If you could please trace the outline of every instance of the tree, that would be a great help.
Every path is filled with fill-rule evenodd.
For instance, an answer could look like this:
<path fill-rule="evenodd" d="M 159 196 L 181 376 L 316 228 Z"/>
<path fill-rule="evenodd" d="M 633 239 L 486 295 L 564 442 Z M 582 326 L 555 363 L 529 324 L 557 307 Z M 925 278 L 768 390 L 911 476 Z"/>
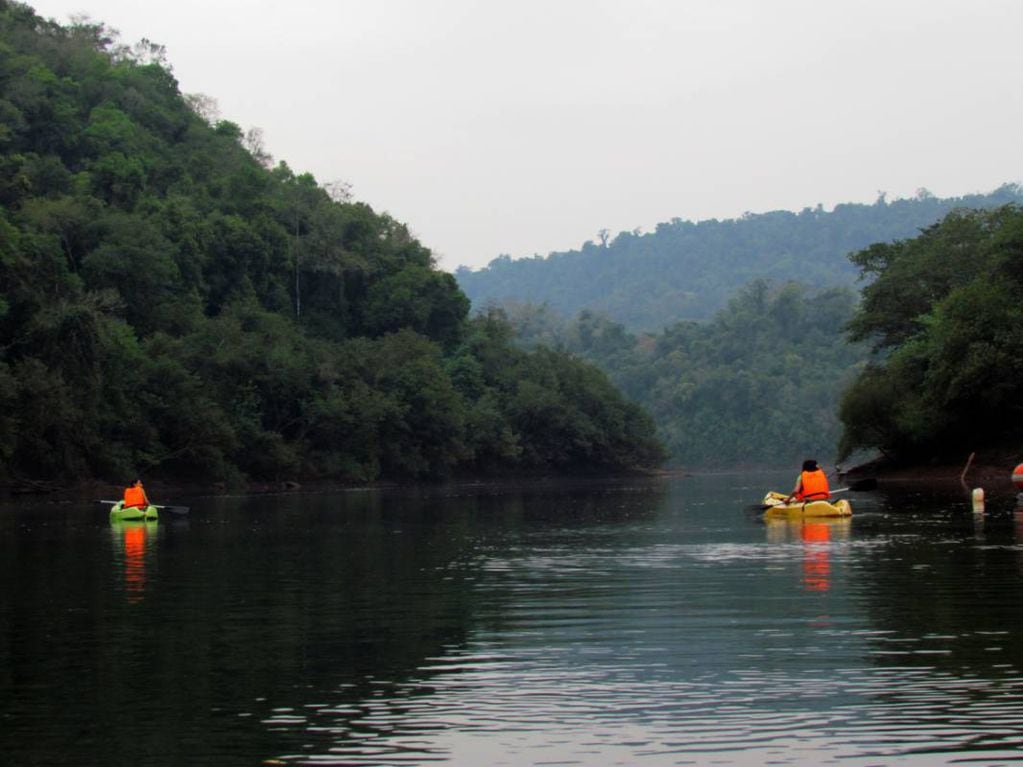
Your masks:
<path fill-rule="evenodd" d="M 737 219 L 694 221 L 675 219 L 659 224 L 652 233 L 623 232 L 614 238 L 598 232 L 598 241 L 574 250 L 514 260 L 507 256 L 497 257 L 483 269 L 456 271 L 458 282 L 477 308 L 491 303 L 526 302 L 545 304 L 563 316 L 574 316 L 584 309 L 604 314 L 631 332 L 658 332 L 681 320 L 707 321 L 726 306 L 731 296 L 754 279 L 763 278 L 779 284 L 795 280 L 816 289 L 856 286 L 857 269 L 846 256 L 876 243 L 891 243 L 914 237 L 956 208 L 993 208 L 1012 202 L 1023 202 L 1023 189 L 1010 183 L 988 194 L 943 199 L 925 195 L 901 200 L 879 200 L 885 204 L 841 204 L 826 212 L 820 205 L 799 212 L 779 211 L 747 214 Z"/>
<path fill-rule="evenodd" d="M 999 445 L 1023 433 L 1023 409 L 1019 405 L 1023 368 L 1015 351 L 1023 338 L 1023 314 L 1016 299 L 1023 284 L 1022 211 L 1013 205 L 992 211 L 957 211 L 913 240 L 881 248 L 876 246 L 851 257 L 874 280 L 864 291 L 864 299 L 850 327 L 850 337 L 872 341 L 884 356 L 862 373 L 845 394 L 840 415 L 846 429 L 842 441 L 843 453 L 861 447 L 877 447 L 894 459 L 908 461 L 945 457 L 948 452 Z"/>
<path fill-rule="evenodd" d="M 134 48 L 122 45 L 108 28 L 84 20 L 66 29 L 38 18 L 26 5 L 0 3 L 0 477 L 68 481 L 135 474 L 234 483 L 292 478 L 356 481 L 436 478 L 463 472 L 518 470 L 531 443 L 531 470 L 579 470 L 581 455 L 601 466 L 626 469 L 657 459 L 645 433 L 610 392 L 582 397 L 594 385 L 578 370 L 567 384 L 548 369 L 578 364 L 555 358 L 541 362 L 516 349 L 500 323 L 468 320 L 468 301 L 452 276 L 437 270 L 432 253 L 399 221 L 352 199 L 347 184 L 320 185 L 309 173 L 296 174 L 283 162 L 272 167 L 259 135 L 218 117 L 212 99 L 182 97 L 161 46 L 144 41 Z M 556 385 L 557 419 L 583 422 L 571 410 L 587 399 L 587 421 L 601 426 L 587 453 L 538 448 L 547 436 L 535 431 L 526 442 L 514 425 L 513 399 L 527 377 L 533 386 Z M 581 429 L 568 429 L 564 438 L 578 442 Z"/>

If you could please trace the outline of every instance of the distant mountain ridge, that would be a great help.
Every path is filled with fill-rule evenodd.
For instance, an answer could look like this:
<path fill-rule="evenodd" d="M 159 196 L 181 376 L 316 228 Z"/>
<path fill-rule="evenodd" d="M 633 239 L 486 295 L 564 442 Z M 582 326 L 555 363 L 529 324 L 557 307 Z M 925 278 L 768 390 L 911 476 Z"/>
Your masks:
<path fill-rule="evenodd" d="M 819 205 L 799 212 L 781 211 L 745 215 L 738 219 L 691 221 L 676 219 L 658 225 L 652 233 L 624 232 L 601 245 L 588 240 L 581 249 L 522 259 L 500 256 L 481 269 L 458 268 L 454 276 L 476 309 L 505 302 L 546 304 L 568 317 L 585 308 L 603 313 L 632 330 L 656 331 L 682 320 L 707 320 L 726 304 L 734 293 L 752 280 L 797 281 L 816 289 L 856 283 L 858 272 L 847 256 L 874 243 L 912 238 L 956 208 L 990 208 L 1023 201 L 1023 186 L 1010 182 L 989 193 L 940 199 L 923 190 L 914 198 L 887 201 L 882 194 L 874 204 L 845 203 L 828 212 Z"/>

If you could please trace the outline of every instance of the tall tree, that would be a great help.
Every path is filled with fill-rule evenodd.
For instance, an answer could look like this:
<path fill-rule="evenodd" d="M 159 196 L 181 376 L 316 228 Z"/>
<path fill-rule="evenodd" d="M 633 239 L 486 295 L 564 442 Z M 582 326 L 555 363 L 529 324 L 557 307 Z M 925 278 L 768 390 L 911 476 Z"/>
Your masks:
<path fill-rule="evenodd" d="M 1015 351 L 1023 337 L 1023 313 L 1017 299 L 1023 284 L 1023 211 L 1015 205 L 989 211 L 964 211 L 953 213 L 912 240 L 874 246 L 851 257 L 871 281 L 864 289 L 864 299 L 850 326 L 850 338 L 873 341 L 879 357 L 855 382 L 842 398 L 841 417 L 845 427 L 842 445 L 844 453 L 859 448 L 878 448 L 894 459 L 913 460 L 959 456 L 966 450 L 996 446 L 1018 438 L 1023 431 L 1023 406 L 1018 404 L 1023 384 L 1023 364 Z"/>

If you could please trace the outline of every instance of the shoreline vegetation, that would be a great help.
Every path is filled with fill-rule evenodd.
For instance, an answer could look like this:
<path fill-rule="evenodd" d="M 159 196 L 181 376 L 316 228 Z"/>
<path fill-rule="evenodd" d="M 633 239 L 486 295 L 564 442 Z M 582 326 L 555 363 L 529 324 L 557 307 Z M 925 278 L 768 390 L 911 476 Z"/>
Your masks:
<path fill-rule="evenodd" d="M 548 316 L 546 308 L 471 310 L 467 295 L 404 224 L 353 199 L 344 183 L 323 183 L 268 156 L 257 133 L 221 118 L 209 97 L 182 94 L 162 48 L 146 41 L 129 48 L 106 25 L 85 21 L 65 27 L 41 18 L 26 4 L 0 2 L 0 216 L 0 493 L 56 495 L 140 476 L 153 491 L 291 492 L 328 484 L 339 488 L 550 477 L 667 476 L 776 462 L 794 466 L 806 455 L 845 457 L 878 451 L 891 458 L 851 470 L 886 481 L 1008 476 L 1018 457 L 989 447 L 1023 444 L 1023 358 L 1014 352 L 1023 346 L 1023 212 L 1021 187 L 1009 183 L 984 199 L 1001 207 L 954 210 L 912 239 L 878 242 L 848 256 L 863 290 L 754 279 L 705 322 L 681 321 L 656 333 L 635 333 L 587 309 L 572 323 Z M 934 207 L 926 195 L 895 210 L 888 203 L 697 226 L 675 221 L 665 232 L 684 237 L 785 223 L 819 240 L 815 224 Z M 955 470 L 960 445 L 978 446 L 970 471 Z M 810 249 L 823 267 L 841 256 Z"/>
<path fill-rule="evenodd" d="M 231 487 L 221 482 L 206 483 L 177 480 L 156 480 L 145 483 L 147 494 L 155 499 L 166 499 L 297 494 L 314 494 L 336 492 L 361 492 L 369 490 L 400 490 L 442 492 L 449 489 L 483 487 L 489 488 L 607 483 L 694 476 L 699 472 L 665 469 L 650 469 L 607 474 L 559 473 L 550 472 L 466 475 L 448 477 L 442 480 L 380 480 L 362 482 L 322 479 L 303 481 L 292 479 L 276 481 L 254 481 Z M 0 486 L 0 502 L 37 501 L 43 504 L 78 502 L 84 503 L 102 498 L 119 498 L 124 489 L 120 484 L 102 479 L 88 479 L 69 484 L 63 484 L 35 481 Z"/>
<path fill-rule="evenodd" d="M 598 369 L 562 351 L 517 348 L 507 321 L 497 313 L 474 314 L 452 275 L 438 269 L 433 253 L 399 221 L 354 199 L 345 184 L 322 183 L 270 157 L 254 133 L 220 117 L 211 98 L 182 94 L 161 46 L 146 42 L 126 47 L 104 24 L 81 20 L 66 27 L 39 17 L 28 5 L 0 0 L 0 311 L 0 482 L 37 490 L 72 486 L 97 478 L 190 484 L 231 489 L 289 480 L 359 485 L 385 481 L 442 480 L 469 474 L 626 472 L 660 466 L 666 455 L 648 415 L 620 393 Z"/>
<path fill-rule="evenodd" d="M 971 461 L 968 457 L 959 465 L 947 461 L 906 465 L 876 461 L 854 467 L 840 474 L 844 482 L 869 478 L 876 479 L 881 486 L 926 483 L 944 484 L 949 483 L 964 484 L 968 487 L 989 486 L 1004 489 L 1012 489 L 1012 469 L 1021 462 L 1023 458 L 999 460 L 1005 456 L 989 454 Z"/>
<path fill-rule="evenodd" d="M 406 481 L 380 481 L 361 483 L 318 480 L 303 482 L 292 480 L 254 482 L 235 487 L 228 487 L 222 483 L 204 483 L 173 481 L 157 481 L 147 484 L 147 493 L 163 501 L 218 497 L 363 492 L 371 490 L 440 493 L 485 489 L 497 492 L 507 488 L 563 487 L 575 485 L 682 479 L 705 476 L 776 474 L 791 467 L 770 468 L 717 470 L 707 469 L 664 468 L 609 474 L 526 473 L 451 477 L 441 482 Z M 972 453 L 962 464 L 935 462 L 912 465 L 900 465 L 882 458 L 839 471 L 836 482 L 842 485 L 864 480 L 875 480 L 880 488 L 912 486 L 962 486 L 967 494 L 973 487 L 982 487 L 996 498 L 1017 493 L 1011 478 L 1013 468 L 1021 461 L 1012 458 L 1008 451 Z M 35 482 L 0 487 L 0 499 L 9 504 L 30 503 L 49 505 L 90 502 L 102 498 L 119 498 L 123 488 L 118 484 L 100 480 L 87 480 L 70 485 Z"/>
<path fill-rule="evenodd" d="M 1023 343 L 1023 310 L 1018 299 L 1023 286 L 1023 207 L 1008 204 L 994 210 L 957 210 L 913 239 L 894 243 L 878 243 L 851 256 L 863 275 L 862 298 L 847 330 L 850 341 L 871 343 L 873 355 L 842 395 L 838 413 L 844 430 L 837 456 L 839 460 L 859 450 L 878 451 L 885 457 L 870 468 L 893 476 L 904 475 L 908 469 L 927 477 L 938 467 L 960 466 L 955 476 L 988 470 L 979 468 L 1004 465 L 1007 477 L 1023 457 L 1018 453 L 1023 441 L 1023 361 L 1018 352 Z"/>

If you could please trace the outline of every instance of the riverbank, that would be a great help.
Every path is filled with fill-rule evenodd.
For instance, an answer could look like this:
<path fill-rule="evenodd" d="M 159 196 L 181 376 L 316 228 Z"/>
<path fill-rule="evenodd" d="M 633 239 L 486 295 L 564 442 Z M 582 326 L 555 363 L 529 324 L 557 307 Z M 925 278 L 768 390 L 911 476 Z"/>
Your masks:
<path fill-rule="evenodd" d="M 410 488 L 438 490 L 485 486 L 499 490 L 505 487 L 520 487 L 525 484 L 541 488 L 569 484 L 583 484 L 691 476 L 690 471 L 678 470 L 650 470 L 613 474 L 560 474 L 545 472 L 459 476 L 444 480 L 348 482 L 322 479 L 303 481 L 294 480 L 249 482 L 238 486 L 230 486 L 226 483 L 167 481 L 156 479 L 145 481 L 146 493 L 154 503 L 182 503 L 195 498 L 226 496 L 246 496 L 288 494 L 314 494 Z M 68 485 L 34 481 L 0 485 L 0 500 L 43 503 L 41 504 L 115 500 L 122 498 L 123 486 L 103 480 L 87 480 Z"/>
<path fill-rule="evenodd" d="M 870 478 L 876 479 L 880 485 L 900 485 L 918 483 L 940 484 L 951 483 L 961 483 L 971 488 L 978 487 L 998 491 L 1013 491 L 1012 474 L 1014 467 L 1023 461 L 1023 453 L 1018 457 L 1011 455 L 1009 450 L 1003 450 L 972 453 L 964 457 L 962 463 L 957 464 L 947 460 L 924 464 L 901 464 L 882 458 L 857 466 L 840 474 L 844 483 Z"/>
<path fill-rule="evenodd" d="M 292 480 L 253 482 L 235 487 L 222 483 L 181 482 L 154 480 L 146 482 L 147 494 L 157 502 L 185 502 L 191 498 L 237 495 L 263 495 L 287 493 L 315 493 L 391 489 L 405 487 L 455 488 L 469 486 L 488 485 L 497 488 L 527 482 L 542 485 L 622 479 L 673 479 L 709 474 L 741 474 L 758 473 L 766 470 L 734 470 L 726 472 L 704 471 L 676 467 L 640 472 L 629 475 L 556 475 L 544 473 L 469 477 L 463 476 L 437 482 L 397 482 L 393 481 L 353 482 L 318 480 L 303 482 Z M 876 480 L 880 486 L 965 484 L 968 488 L 983 487 L 990 493 L 1002 494 L 1016 491 L 1011 480 L 1012 469 L 1022 461 L 1002 452 L 976 454 L 971 461 L 968 455 L 961 464 L 946 462 L 904 465 L 883 459 L 868 462 L 839 473 L 839 484 L 849 484 L 864 480 Z M 91 500 L 120 499 L 123 486 L 108 481 L 94 480 L 67 485 L 39 482 L 18 482 L 0 486 L 0 498 L 47 503 L 79 502 Z"/>
<path fill-rule="evenodd" d="M 205 483 L 152 480 L 145 482 L 146 493 L 154 503 L 160 503 L 169 498 L 181 499 L 230 495 L 257 495 L 309 491 L 338 491 L 387 486 L 389 483 L 363 483 L 317 482 L 306 484 L 291 480 L 276 482 L 252 482 L 236 487 L 229 486 L 225 483 Z M 32 481 L 11 483 L 0 488 L 0 498 L 44 502 L 69 502 L 106 499 L 115 500 L 120 499 L 123 492 L 123 485 L 101 480 L 91 480 L 67 484 Z"/>

